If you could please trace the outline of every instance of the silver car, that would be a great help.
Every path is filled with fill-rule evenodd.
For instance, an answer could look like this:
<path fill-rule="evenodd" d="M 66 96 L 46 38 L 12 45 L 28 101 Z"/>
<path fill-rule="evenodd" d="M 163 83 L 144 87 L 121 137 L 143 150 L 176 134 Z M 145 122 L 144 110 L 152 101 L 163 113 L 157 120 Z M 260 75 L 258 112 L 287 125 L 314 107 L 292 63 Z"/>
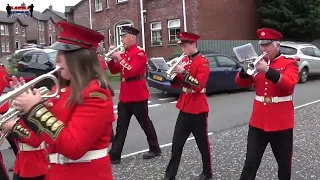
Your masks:
<path fill-rule="evenodd" d="M 281 42 L 280 45 L 280 51 L 284 56 L 296 59 L 299 63 L 299 74 L 300 78 L 299 82 L 304 84 L 307 80 L 309 76 L 316 75 L 320 75 L 320 50 L 315 46 L 311 44 L 300 43 L 294 42 Z"/>

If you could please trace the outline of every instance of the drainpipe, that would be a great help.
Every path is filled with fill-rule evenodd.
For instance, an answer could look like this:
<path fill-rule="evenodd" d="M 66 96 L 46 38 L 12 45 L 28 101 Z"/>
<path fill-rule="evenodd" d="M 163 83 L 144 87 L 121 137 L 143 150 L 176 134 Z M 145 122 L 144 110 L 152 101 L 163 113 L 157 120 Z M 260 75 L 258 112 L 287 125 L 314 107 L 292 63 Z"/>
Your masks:
<path fill-rule="evenodd" d="M 92 29 L 92 12 L 91 14 L 92 10 L 92 9 L 91 5 L 92 7 L 91 0 L 89 0 L 89 21 L 90 29 Z"/>
<path fill-rule="evenodd" d="M 141 30 L 142 36 L 141 34 L 142 38 L 142 47 L 145 51 L 145 34 L 144 23 L 144 19 L 143 12 L 144 14 L 143 5 L 143 0 L 140 0 L 140 9 L 141 23 Z"/>
<path fill-rule="evenodd" d="M 182 0 L 183 11 L 183 15 L 184 27 L 184 31 L 187 32 L 187 28 L 186 17 L 186 13 L 185 0 Z"/>

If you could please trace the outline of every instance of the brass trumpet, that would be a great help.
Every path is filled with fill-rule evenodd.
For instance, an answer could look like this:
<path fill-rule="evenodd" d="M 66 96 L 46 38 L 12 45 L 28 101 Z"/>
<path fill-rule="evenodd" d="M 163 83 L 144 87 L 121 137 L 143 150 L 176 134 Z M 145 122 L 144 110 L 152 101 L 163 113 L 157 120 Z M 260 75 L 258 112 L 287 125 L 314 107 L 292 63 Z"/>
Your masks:
<path fill-rule="evenodd" d="M 10 120 L 13 119 L 14 119 L 21 113 L 13 107 L 13 104 L 10 104 L 10 107 L 7 112 L 0 117 L 1 118 L 0 121 L 0 127 L 5 123 Z M 46 95 L 48 95 L 50 91 L 48 88 L 44 87 L 40 87 L 39 89 L 40 93 L 42 96 L 43 100 L 47 100 Z"/>
<path fill-rule="evenodd" d="M 56 72 L 61 68 L 59 66 L 55 66 L 57 67 L 53 70 L 45 74 L 41 75 L 36 78 L 32 80 L 27 83 L 23 83 L 22 85 L 11 91 L 7 93 L 0 96 L 0 105 L 2 105 L 11 100 L 12 100 L 18 96 L 22 93 L 28 91 L 36 84 L 40 82 L 45 79 L 49 79 L 53 80 L 56 85 L 58 86 L 53 94 L 48 95 L 46 94 L 41 97 L 45 99 L 47 98 L 51 98 L 57 96 L 59 92 L 59 84 L 58 79 L 52 74 Z"/>
<path fill-rule="evenodd" d="M 266 54 L 267 56 L 267 53 L 263 52 L 264 53 L 257 57 L 258 58 L 247 60 L 250 61 L 247 65 L 248 66 L 244 68 L 246 68 L 246 73 L 251 76 L 255 76 L 258 73 L 256 69 L 256 64 L 263 59 Z M 268 61 L 268 65 L 270 62 L 271 61 Z"/>
<path fill-rule="evenodd" d="M 182 54 L 178 57 L 173 59 L 166 63 L 169 67 L 169 69 L 165 72 L 166 76 L 167 79 L 171 80 L 175 79 L 173 78 L 178 74 L 174 73 L 173 72 L 173 71 L 177 65 L 181 63 L 182 59 L 186 56 L 184 53 Z"/>
<path fill-rule="evenodd" d="M 99 43 L 98 49 L 97 47 L 97 52 L 102 56 L 105 61 L 109 62 L 111 59 L 110 55 L 117 51 L 118 50 L 124 47 L 123 44 L 120 45 L 115 48 L 109 52 L 105 54 L 106 51 L 105 48 L 103 48 Z"/>

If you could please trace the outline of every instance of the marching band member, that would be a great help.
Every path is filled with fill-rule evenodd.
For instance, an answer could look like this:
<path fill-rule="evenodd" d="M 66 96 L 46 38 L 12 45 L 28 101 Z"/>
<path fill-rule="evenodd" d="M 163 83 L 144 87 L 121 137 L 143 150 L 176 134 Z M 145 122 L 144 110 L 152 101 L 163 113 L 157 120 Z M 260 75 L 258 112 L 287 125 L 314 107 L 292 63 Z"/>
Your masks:
<path fill-rule="evenodd" d="M 8 83 L 5 78 L 6 75 L 8 75 L 8 71 L 5 67 L 4 65 L 0 64 L 0 93 L 2 94 L 4 90 L 8 85 Z M 9 180 L 9 176 L 8 176 L 6 168 L 3 161 L 2 154 L 0 151 L 0 179 L 3 180 Z M 5 103 L 4 105 L 0 106 L 0 114 L 3 114 L 7 112 L 9 108 L 9 103 Z M 3 134 L 1 133 L 0 133 L 1 136 Z M 13 148 L 14 150 L 14 147 Z"/>
<path fill-rule="evenodd" d="M 264 60 L 257 62 L 256 69 L 259 73 L 255 77 L 249 76 L 246 72 L 246 66 L 238 73 L 235 80 L 238 85 L 244 87 L 248 87 L 254 83 L 256 92 L 256 96 L 254 101 L 253 110 L 250 121 L 248 134 L 246 160 L 241 175 L 240 180 L 254 180 L 266 147 L 269 142 L 279 167 L 278 172 L 278 176 L 280 180 L 291 180 L 291 167 L 293 148 L 294 109 L 293 102 L 292 103 L 294 89 L 299 80 L 298 63 L 293 59 L 288 59 L 280 54 L 280 44 L 279 40 L 282 39 L 282 34 L 275 30 L 267 28 L 262 28 L 257 30 L 259 38 L 260 50 L 267 53 Z M 268 65 L 266 60 L 270 60 L 270 65 Z"/>
<path fill-rule="evenodd" d="M 2 125 L 2 129 L 7 132 L 11 132 L 9 136 L 16 138 L 19 142 L 18 141 L 19 147 L 19 151 L 16 157 L 13 170 L 14 171 L 13 180 L 44 180 L 46 174 L 48 170 L 48 164 L 47 152 L 45 148 L 44 144 L 40 138 L 36 134 L 26 127 L 25 123 L 21 120 L 16 121 L 10 121 Z"/>
<path fill-rule="evenodd" d="M 69 179 L 86 180 L 90 179 L 101 180 L 113 180 L 110 159 L 108 155 L 108 147 L 110 143 L 112 123 L 115 119 L 113 111 L 113 103 L 106 76 L 102 69 L 98 60 L 95 50 L 99 42 L 104 39 L 103 35 L 90 29 L 74 24 L 64 21 L 56 23 L 56 30 L 58 34 L 57 41 L 50 47 L 59 51 L 56 59 L 56 63 L 60 68 L 58 75 L 59 83 L 59 92 L 56 97 L 48 99 L 45 105 L 42 100 L 39 90 L 35 90 L 33 95 L 24 93 L 15 98 L 13 103 L 16 109 L 27 113 L 22 118 L 23 122 L 45 142 L 49 155 L 50 166 L 45 180 L 54 180 Z M 15 78 L 13 83 L 18 84 L 17 78 Z"/>
<path fill-rule="evenodd" d="M 196 46 L 200 36 L 189 32 L 178 33 L 179 43 L 181 44 L 182 50 L 188 57 L 185 57 L 182 61 L 182 65 L 177 65 L 174 71 L 178 73 L 171 83 L 173 87 L 177 88 L 183 86 L 181 94 L 176 105 L 176 107 L 180 110 L 175 127 L 172 143 L 172 152 L 170 161 L 165 172 L 165 180 L 174 180 L 177 173 L 184 145 L 191 132 L 194 136 L 202 157 L 203 166 L 203 170 L 197 179 L 202 180 L 212 179 L 212 174 L 211 159 L 210 146 L 208 138 L 208 126 L 207 121 L 209 109 L 205 88 L 210 74 L 209 62 L 198 50 Z"/>
<path fill-rule="evenodd" d="M 132 27 L 122 27 L 121 40 L 125 48 L 125 53 L 116 52 L 112 54 L 112 60 L 107 63 L 109 69 L 112 74 L 121 73 L 121 83 L 118 107 L 118 118 L 117 122 L 116 133 L 112 142 L 112 147 L 109 153 L 113 164 L 117 164 L 121 163 L 121 156 L 131 117 L 135 116 L 146 135 L 149 146 L 149 151 L 145 154 L 143 154 L 143 159 L 150 159 L 158 156 L 162 153 L 158 144 L 158 139 L 153 124 L 148 115 L 148 100 L 150 96 L 144 76 L 146 69 L 147 57 L 145 51 L 136 44 L 136 36 L 139 32 L 138 30 Z M 110 45 L 109 52 L 115 47 Z"/>

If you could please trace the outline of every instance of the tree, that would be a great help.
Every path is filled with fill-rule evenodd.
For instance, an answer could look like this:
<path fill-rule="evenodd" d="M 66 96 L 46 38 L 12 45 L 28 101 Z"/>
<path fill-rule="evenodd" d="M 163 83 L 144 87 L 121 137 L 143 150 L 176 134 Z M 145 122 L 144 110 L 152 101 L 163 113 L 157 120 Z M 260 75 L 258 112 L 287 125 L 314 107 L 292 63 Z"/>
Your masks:
<path fill-rule="evenodd" d="M 320 37 L 320 9 L 317 7 L 320 7 L 320 0 L 260 0 L 260 6 L 259 10 L 261 19 L 261 26 L 266 27 L 274 28 L 282 32 L 286 38 L 297 40 L 309 40 Z"/>

